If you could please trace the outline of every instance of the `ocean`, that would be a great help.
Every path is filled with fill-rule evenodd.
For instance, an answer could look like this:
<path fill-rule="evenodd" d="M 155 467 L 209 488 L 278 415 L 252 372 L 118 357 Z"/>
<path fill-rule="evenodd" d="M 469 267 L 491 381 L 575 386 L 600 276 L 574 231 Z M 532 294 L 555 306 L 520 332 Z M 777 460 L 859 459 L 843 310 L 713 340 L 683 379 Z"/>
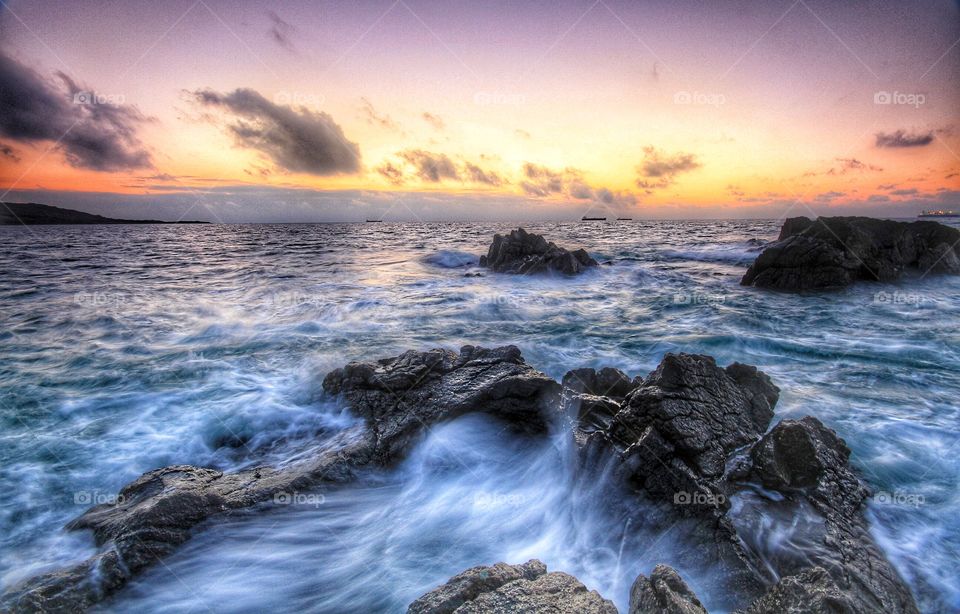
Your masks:
<path fill-rule="evenodd" d="M 556 379 L 572 368 L 615 366 L 633 375 L 647 375 L 667 352 L 710 353 L 722 366 L 736 360 L 758 366 L 782 389 L 775 420 L 814 415 L 847 439 L 854 467 L 875 492 L 868 509 L 874 536 L 913 589 L 923 612 L 960 611 L 960 277 L 926 276 L 889 284 L 861 283 L 839 292 L 792 294 L 739 286 L 739 279 L 765 243 L 777 237 L 777 220 L 533 223 L 523 226 L 565 247 L 584 247 L 604 265 L 574 278 L 500 275 L 468 276 L 496 232 L 509 232 L 511 225 L 484 223 L 0 227 L 0 543 L 0 589 L 93 554 L 91 535 L 64 532 L 63 525 L 149 469 L 183 463 L 229 470 L 298 458 L 357 421 L 319 386 L 325 373 L 352 360 L 373 360 L 416 348 L 518 345 L 528 363 Z M 723 592 L 717 570 L 696 565 L 680 530 L 652 535 L 630 523 L 639 503 L 618 489 L 577 479 L 567 432 L 539 440 L 508 434 L 488 417 L 469 416 L 432 430 L 399 467 L 289 505 L 270 506 L 210 522 L 187 544 L 97 607 L 96 611 L 338 612 L 400 611 L 421 594 L 470 566 L 540 558 L 552 570 L 566 571 L 626 609 L 630 583 L 658 563 L 675 565 L 711 612 L 732 609 L 736 597 Z M 755 547 L 770 555 L 792 546 L 790 522 L 766 517 L 756 526 Z"/>

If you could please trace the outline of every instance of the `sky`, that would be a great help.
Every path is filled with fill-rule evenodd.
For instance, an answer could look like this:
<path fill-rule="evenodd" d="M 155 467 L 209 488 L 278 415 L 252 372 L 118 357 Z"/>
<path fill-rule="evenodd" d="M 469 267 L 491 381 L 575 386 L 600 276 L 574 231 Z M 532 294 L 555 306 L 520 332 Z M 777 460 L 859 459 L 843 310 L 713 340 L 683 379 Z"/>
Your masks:
<path fill-rule="evenodd" d="M 729 0 L 724 2 L 581 0 L 540 1 L 358 0 L 347 2 L 272 2 L 200 0 L 34 1 L 1 0 L 0 16 L 0 201 L 44 203 L 118 217 L 202 220 L 227 222 L 501 220 L 578 219 L 581 215 L 645 218 L 735 218 L 830 214 L 914 216 L 922 209 L 960 208 L 960 4 L 956 1 Z"/>

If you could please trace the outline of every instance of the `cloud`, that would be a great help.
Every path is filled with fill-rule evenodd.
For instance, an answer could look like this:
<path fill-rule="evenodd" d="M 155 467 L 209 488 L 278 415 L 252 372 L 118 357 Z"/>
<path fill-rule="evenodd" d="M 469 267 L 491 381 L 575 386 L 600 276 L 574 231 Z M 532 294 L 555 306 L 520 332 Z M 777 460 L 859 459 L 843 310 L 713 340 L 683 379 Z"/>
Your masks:
<path fill-rule="evenodd" d="M 17 154 L 15 149 L 8 145 L 4 143 L 0 143 L 0 156 L 11 160 L 15 163 L 20 162 L 20 158 Z"/>
<path fill-rule="evenodd" d="M 468 180 L 474 183 L 483 184 L 497 187 L 501 186 L 504 182 L 503 178 L 493 171 L 483 169 L 477 165 L 469 162 L 464 162 L 464 174 Z"/>
<path fill-rule="evenodd" d="M 526 178 L 521 184 L 521 188 L 528 194 L 534 196 L 543 197 L 555 193 L 563 192 L 564 178 L 562 174 L 551 170 L 546 167 L 533 164 L 528 162 L 523 165 L 523 173 Z M 580 173 L 573 171 L 568 171 L 568 173 L 572 172 L 578 175 Z"/>
<path fill-rule="evenodd" d="M 934 131 L 929 131 L 922 133 L 908 133 L 903 130 L 898 130 L 892 133 L 888 133 L 880 132 L 875 135 L 875 146 L 879 148 L 903 148 L 920 147 L 928 145 L 934 140 Z"/>
<path fill-rule="evenodd" d="M 323 176 L 357 172 L 360 168 L 360 153 L 358 145 L 347 140 L 341 127 L 326 113 L 312 111 L 304 107 L 296 108 L 272 103 L 255 90 L 242 88 L 229 93 L 220 93 L 209 90 L 199 90 L 192 93 L 199 104 L 220 109 L 234 116 L 225 128 L 234 136 L 237 146 L 261 152 L 278 167 L 288 171 Z"/>
<path fill-rule="evenodd" d="M 136 134 L 140 126 L 149 121 L 134 107 L 121 105 L 121 96 L 105 96 L 90 89 L 82 88 L 63 72 L 57 73 L 60 83 L 51 83 L 29 68 L 0 52 L 0 136 L 22 143 L 53 142 L 71 166 L 99 171 L 116 171 L 151 167 L 150 155 Z"/>
<path fill-rule="evenodd" d="M 650 192 L 655 189 L 660 189 L 669 187 L 675 183 L 677 175 L 703 167 L 694 154 L 687 154 L 681 153 L 669 155 L 650 146 L 644 148 L 644 161 L 637 167 L 637 171 L 640 176 L 636 182 L 638 186 Z"/>
<path fill-rule="evenodd" d="M 381 127 L 388 130 L 399 131 L 400 127 L 398 123 L 393 120 L 389 115 L 380 113 L 375 109 L 370 101 L 366 98 L 362 97 L 361 113 L 368 124 Z"/>
<path fill-rule="evenodd" d="M 438 116 L 428 112 L 424 112 L 421 117 L 433 128 L 438 131 L 443 131 L 445 128 L 445 123 L 442 118 Z"/>
<path fill-rule="evenodd" d="M 392 184 L 401 185 L 404 181 L 404 174 L 402 169 L 389 162 L 386 162 L 376 168 L 375 170 Z"/>
<path fill-rule="evenodd" d="M 556 171 L 544 166 L 526 162 L 523 167 L 523 174 L 525 178 L 520 185 L 522 190 L 530 196 L 541 198 L 548 197 L 552 195 L 562 195 L 574 200 L 589 201 L 604 205 L 626 206 L 636 204 L 635 196 L 627 192 L 614 192 L 604 187 L 594 188 L 585 181 L 580 170 L 573 168 L 567 168 L 562 171 Z"/>
<path fill-rule="evenodd" d="M 450 157 L 445 154 L 434 153 L 422 150 L 408 150 L 398 154 L 402 159 L 412 165 L 416 170 L 416 174 L 420 179 L 432 183 L 437 183 L 444 179 L 459 180 L 460 175 L 456 165 Z"/>
<path fill-rule="evenodd" d="M 883 172 L 883 168 L 867 163 L 865 163 L 855 158 L 836 158 L 836 161 L 841 164 L 839 174 L 843 174 L 848 171 L 867 171 Z M 827 172 L 830 174 L 834 174 L 834 168 Z"/>
<path fill-rule="evenodd" d="M 521 129 L 515 129 L 514 134 L 519 138 L 527 140 L 531 139 L 532 135 L 528 131 Z"/>
<path fill-rule="evenodd" d="M 267 11 L 267 15 L 271 23 L 268 34 L 271 39 L 285 49 L 292 52 L 296 52 L 296 48 L 292 41 L 292 37 L 296 30 L 295 26 L 289 23 L 280 17 L 273 10 Z"/>
<path fill-rule="evenodd" d="M 838 198 L 846 197 L 846 193 L 837 191 L 827 191 L 829 192 L 822 193 L 814 197 L 814 201 L 825 202 L 830 202 Z"/>
<path fill-rule="evenodd" d="M 915 188 L 910 188 L 908 189 L 898 189 L 890 192 L 891 195 L 900 196 L 911 196 L 919 194 L 919 190 Z"/>

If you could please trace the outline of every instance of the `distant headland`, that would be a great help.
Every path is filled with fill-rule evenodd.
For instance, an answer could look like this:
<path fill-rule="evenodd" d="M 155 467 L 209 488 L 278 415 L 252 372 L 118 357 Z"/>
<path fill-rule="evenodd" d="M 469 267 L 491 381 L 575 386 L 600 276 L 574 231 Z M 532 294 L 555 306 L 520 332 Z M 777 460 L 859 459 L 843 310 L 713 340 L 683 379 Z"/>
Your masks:
<path fill-rule="evenodd" d="M 77 224 L 205 224 L 210 222 L 198 221 L 187 221 L 169 222 L 157 220 L 132 220 L 111 218 L 53 206 L 35 203 L 3 203 L 0 207 L 0 225 L 54 225 Z"/>

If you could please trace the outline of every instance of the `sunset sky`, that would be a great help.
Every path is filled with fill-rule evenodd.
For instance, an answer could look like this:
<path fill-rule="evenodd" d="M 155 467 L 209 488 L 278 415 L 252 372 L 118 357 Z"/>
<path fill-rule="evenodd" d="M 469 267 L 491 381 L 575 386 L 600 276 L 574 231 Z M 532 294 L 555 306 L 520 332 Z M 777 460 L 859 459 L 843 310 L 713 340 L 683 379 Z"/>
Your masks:
<path fill-rule="evenodd" d="M 923 208 L 960 207 L 960 7 L 957 2 L 838 2 L 822 0 L 698 2 L 620 2 L 611 0 L 481 2 L 393 0 L 347 2 L 139 1 L 5 2 L 0 15 L 0 191 L 5 201 L 39 202 L 117 216 L 224 221 L 289 221 L 495 219 L 575 219 L 585 214 L 649 217 L 768 217 L 836 213 L 913 216 Z"/>

